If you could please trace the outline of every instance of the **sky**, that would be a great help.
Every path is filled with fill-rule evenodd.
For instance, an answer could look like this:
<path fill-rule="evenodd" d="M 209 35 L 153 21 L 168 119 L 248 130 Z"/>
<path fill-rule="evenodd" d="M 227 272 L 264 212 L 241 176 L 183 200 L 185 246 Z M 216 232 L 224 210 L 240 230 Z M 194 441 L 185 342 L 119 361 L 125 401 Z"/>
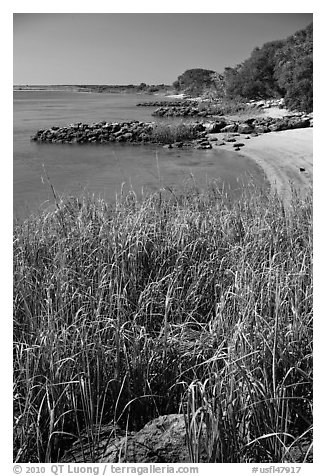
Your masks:
<path fill-rule="evenodd" d="M 313 17 L 312 13 L 13 13 L 13 84 L 139 84 L 143 81 L 147 84 L 172 84 L 186 69 L 197 68 L 211 69 L 222 73 L 226 66 L 234 66 L 249 57 L 253 48 L 262 46 L 266 42 L 285 38 L 312 22 Z"/>

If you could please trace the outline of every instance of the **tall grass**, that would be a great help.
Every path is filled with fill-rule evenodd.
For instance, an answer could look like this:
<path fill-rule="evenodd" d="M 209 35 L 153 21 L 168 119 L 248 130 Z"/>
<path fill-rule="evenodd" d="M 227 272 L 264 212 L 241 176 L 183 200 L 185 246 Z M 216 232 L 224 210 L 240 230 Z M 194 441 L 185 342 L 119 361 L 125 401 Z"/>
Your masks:
<path fill-rule="evenodd" d="M 151 136 L 153 141 L 156 142 L 166 144 L 171 144 L 176 142 L 191 141 L 199 137 L 199 135 L 195 125 L 190 123 L 174 122 L 173 124 L 159 123 L 155 125 L 152 131 Z"/>
<path fill-rule="evenodd" d="M 232 204 L 213 184 L 204 194 L 192 189 L 179 198 L 174 193 L 164 199 L 159 192 L 139 203 L 133 194 L 121 196 L 113 206 L 91 197 L 61 199 L 54 211 L 43 212 L 14 226 L 14 458 L 18 462 L 57 462 L 73 440 L 83 435 L 92 461 L 97 457 L 101 429 L 112 423 L 134 431 L 160 414 L 184 412 L 191 461 L 200 461 L 203 447 L 211 462 L 272 462 L 291 461 L 291 449 L 307 437 L 311 441 L 312 409 L 312 200 L 295 195 L 289 210 L 276 195 L 267 197 L 256 190 Z"/>
<path fill-rule="evenodd" d="M 206 111 L 210 114 L 215 115 L 228 115 L 237 114 L 241 115 L 262 113 L 260 109 L 256 107 L 250 106 L 241 98 L 227 99 L 223 99 L 213 100 L 209 102 L 204 101 L 199 103 L 198 107 L 201 112 Z"/>

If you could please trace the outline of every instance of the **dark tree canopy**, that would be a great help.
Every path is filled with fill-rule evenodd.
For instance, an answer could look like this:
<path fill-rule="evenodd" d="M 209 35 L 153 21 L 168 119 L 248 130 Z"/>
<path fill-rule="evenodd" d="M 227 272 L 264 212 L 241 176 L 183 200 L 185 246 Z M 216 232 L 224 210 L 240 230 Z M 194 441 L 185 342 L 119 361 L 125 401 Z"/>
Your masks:
<path fill-rule="evenodd" d="M 300 109 L 309 112 L 313 110 L 313 26 L 311 23 L 307 28 L 299 31 L 286 40 L 282 49 L 276 54 L 275 63 L 275 77 L 279 86 L 282 90 L 285 97 L 286 104 L 289 108 L 296 109 Z"/>
<path fill-rule="evenodd" d="M 182 90 L 189 94 L 194 96 L 202 94 L 206 89 L 214 88 L 214 81 L 212 76 L 216 73 L 214 72 L 216 71 L 197 68 L 185 71 L 182 75 L 179 76 L 177 80 L 173 85 L 178 90 Z"/>
<path fill-rule="evenodd" d="M 234 68 L 226 68 L 224 72 L 227 97 L 233 98 L 239 96 L 246 99 L 268 98 L 275 96 L 285 96 L 285 105 L 291 109 L 300 109 L 308 112 L 312 111 L 313 85 L 313 26 L 311 24 L 304 29 L 297 32 L 285 40 L 270 42 L 265 44 L 260 48 L 255 48 L 249 58 Z"/>
<path fill-rule="evenodd" d="M 198 96 L 208 92 L 214 92 L 216 97 L 225 97 L 231 99 L 239 98 L 243 100 L 258 99 L 265 99 L 273 97 L 284 97 L 286 106 L 290 109 L 296 109 L 311 112 L 313 108 L 313 25 L 311 24 L 304 29 L 297 32 L 285 40 L 281 40 L 265 43 L 262 47 L 254 49 L 249 58 L 234 67 L 226 67 L 223 75 L 213 71 L 199 68 L 187 70 L 172 84 L 177 91 L 183 91 L 193 96 Z"/>

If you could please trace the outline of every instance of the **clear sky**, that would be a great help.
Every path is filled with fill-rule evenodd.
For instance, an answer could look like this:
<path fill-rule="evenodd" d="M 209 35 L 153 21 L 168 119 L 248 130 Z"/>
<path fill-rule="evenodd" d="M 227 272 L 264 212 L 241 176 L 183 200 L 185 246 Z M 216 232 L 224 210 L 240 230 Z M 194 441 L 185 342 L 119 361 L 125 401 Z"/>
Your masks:
<path fill-rule="evenodd" d="M 14 13 L 13 44 L 14 84 L 138 84 L 143 81 L 148 84 L 171 83 L 187 69 L 199 67 L 215 70 L 222 73 L 225 66 L 234 66 L 249 57 L 254 47 L 262 46 L 265 42 L 285 38 L 312 22 L 313 15 L 308 13 L 100 13 Z"/>

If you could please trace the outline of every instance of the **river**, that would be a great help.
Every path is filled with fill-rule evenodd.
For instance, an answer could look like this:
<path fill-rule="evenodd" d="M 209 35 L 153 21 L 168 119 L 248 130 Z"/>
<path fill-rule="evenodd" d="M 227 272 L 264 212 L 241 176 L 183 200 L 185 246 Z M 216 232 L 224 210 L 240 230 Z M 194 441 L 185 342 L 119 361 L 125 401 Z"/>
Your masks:
<path fill-rule="evenodd" d="M 139 195 L 157 190 L 161 186 L 179 188 L 187 181 L 192 180 L 201 188 L 205 187 L 210 180 L 215 179 L 230 190 L 230 194 L 237 195 L 242 185 L 253 179 L 261 184 L 264 179 L 261 169 L 252 161 L 222 149 L 214 150 L 195 150 L 167 149 L 153 145 L 100 144 L 44 144 L 30 141 L 30 137 L 39 129 L 48 128 L 54 125 L 63 126 L 75 122 L 91 123 L 106 120 L 107 122 L 129 120 L 153 121 L 151 114 L 155 107 L 135 107 L 141 101 L 167 100 L 165 97 L 130 94 L 111 94 L 46 91 L 42 91 L 14 91 L 13 113 L 14 118 L 13 165 L 13 195 L 14 217 L 24 218 L 41 207 L 45 207 L 53 202 L 53 196 L 49 180 L 58 195 L 64 194 L 75 195 L 85 191 L 99 195 L 108 200 L 114 200 L 124 183 L 124 190 L 132 189 Z"/>

